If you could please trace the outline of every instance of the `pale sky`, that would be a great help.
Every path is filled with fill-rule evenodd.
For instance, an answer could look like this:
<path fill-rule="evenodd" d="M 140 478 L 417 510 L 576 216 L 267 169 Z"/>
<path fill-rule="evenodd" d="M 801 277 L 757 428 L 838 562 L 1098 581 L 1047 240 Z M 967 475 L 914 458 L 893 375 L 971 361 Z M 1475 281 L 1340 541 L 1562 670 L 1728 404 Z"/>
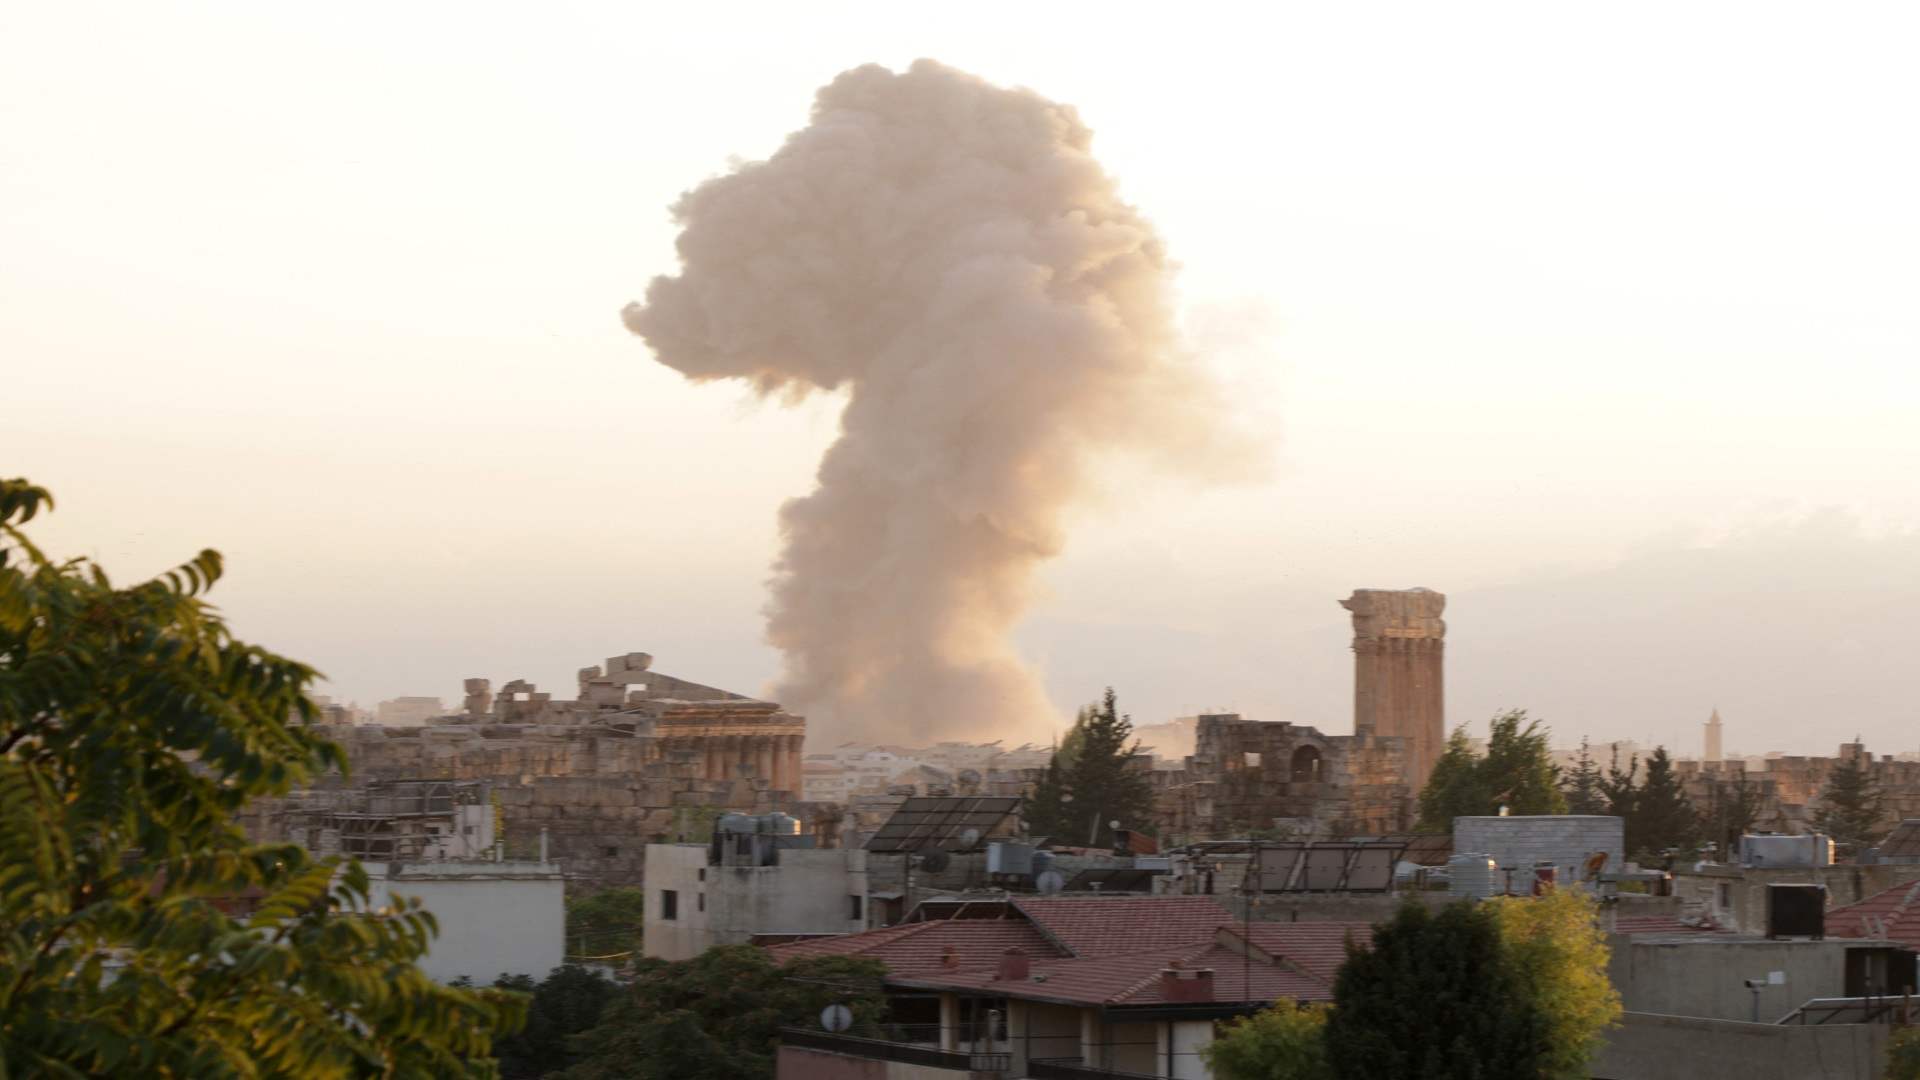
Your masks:
<path fill-rule="evenodd" d="M 1352 588 L 1424 585 L 1451 595 L 1450 718 L 1478 723 L 1496 707 L 1527 706 L 1562 737 L 1650 738 L 1697 750 L 1699 721 L 1717 704 L 1731 749 L 1824 752 L 1857 732 L 1883 753 L 1920 748 L 1910 674 L 1920 641 L 1920 303 L 1920 143 L 1912 138 L 1920 13 L 1904 5 L 1269 5 L 1252 9 L 1095 5 L 37 5 L 0 0 L 0 469 L 53 487 L 61 508 L 37 533 L 56 551 L 96 555 L 121 577 L 150 574 L 210 544 L 227 553 L 231 575 L 216 594 L 241 634 L 320 666 L 338 697 L 458 696 L 461 677 L 531 678 L 566 696 L 576 668 L 637 649 L 680 676 L 754 693 L 777 671 L 758 616 L 780 500 L 803 493 L 836 421 L 836 400 L 783 410 L 726 385 L 689 386 L 620 327 L 619 308 L 674 265 L 668 206 L 680 192 L 803 126 L 812 92 L 846 67 L 928 57 L 1075 105 L 1095 132 L 1095 152 L 1168 240 L 1193 340 L 1275 437 L 1269 481 L 1206 493 L 1115 469 L 1108 498 L 1084 511 L 1019 639 L 1064 711 L 1110 682 L 1143 723 L 1208 706 L 1349 731 L 1347 625 L 1334 601 Z"/>

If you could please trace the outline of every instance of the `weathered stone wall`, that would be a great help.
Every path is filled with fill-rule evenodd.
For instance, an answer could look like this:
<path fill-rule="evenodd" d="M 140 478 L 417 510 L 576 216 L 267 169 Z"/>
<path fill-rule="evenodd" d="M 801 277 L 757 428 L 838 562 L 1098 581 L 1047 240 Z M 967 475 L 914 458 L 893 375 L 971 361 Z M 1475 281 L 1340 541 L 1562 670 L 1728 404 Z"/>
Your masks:
<path fill-rule="evenodd" d="M 1895 760 L 1890 756 L 1873 757 L 1861 743 L 1842 743 L 1836 756 L 1786 756 L 1770 758 L 1743 773 L 1747 784 L 1761 795 L 1761 810 L 1754 827 L 1758 830 L 1788 833 L 1814 832 L 1814 819 L 1824 790 L 1833 772 L 1849 759 L 1863 762 L 1884 797 L 1883 824 L 1888 830 L 1907 817 L 1920 817 L 1920 762 Z M 1710 806 L 1717 786 L 1728 785 L 1741 775 L 1741 763 L 1684 760 L 1675 763 L 1675 772 L 1696 807 Z"/>
<path fill-rule="evenodd" d="M 1304 839 L 1403 832 L 1410 826 L 1410 801 L 1404 775 L 1406 747 L 1404 740 L 1365 735 L 1327 736 L 1316 729 L 1283 722 L 1250 721 L 1231 713 L 1200 716 L 1194 753 L 1184 768 L 1160 779 L 1158 810 L 1163 843 L 1214 838 L 1276 828 Z"/>
<path fill-rule="evenodd" d="M 1446 736 L 1444 714 L 1444 594 L 1419 588 L 1408 590 L 1357 590 L 1341 605 L 1352 613 L 1355 662 L 1355 733 L 1403 739 L 1407 745 L 1402 778 L 1413 791 L 1421 790 L 1444 748 Z"/>

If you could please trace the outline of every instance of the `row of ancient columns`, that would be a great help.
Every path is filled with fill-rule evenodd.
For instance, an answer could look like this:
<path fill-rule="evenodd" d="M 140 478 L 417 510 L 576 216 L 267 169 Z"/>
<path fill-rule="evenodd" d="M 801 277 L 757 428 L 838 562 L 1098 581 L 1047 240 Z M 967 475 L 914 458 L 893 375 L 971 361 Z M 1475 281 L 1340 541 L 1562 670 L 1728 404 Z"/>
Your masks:
<path fill-rule="evenodd" d="M 707 779 L 735 779 L 748 775 L 766 779 L 771 788 L 799 794 L 801 787 L 802 735 L 727 735 L 706 737 L 698 740 L 704 752 L 705 775 Z"/>

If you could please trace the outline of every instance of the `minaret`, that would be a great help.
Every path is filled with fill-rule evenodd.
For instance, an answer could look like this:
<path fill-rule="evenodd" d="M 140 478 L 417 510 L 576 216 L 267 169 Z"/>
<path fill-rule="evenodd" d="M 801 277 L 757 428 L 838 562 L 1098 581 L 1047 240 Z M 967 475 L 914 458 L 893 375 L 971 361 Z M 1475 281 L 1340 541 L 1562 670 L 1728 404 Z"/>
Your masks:
<path fill-rule="evenodd" d="M 1703 761 L 1708 764 L 1722 761 L 1722 722 L 1716 707 L 1705 724 L 1704 753 Z"/>

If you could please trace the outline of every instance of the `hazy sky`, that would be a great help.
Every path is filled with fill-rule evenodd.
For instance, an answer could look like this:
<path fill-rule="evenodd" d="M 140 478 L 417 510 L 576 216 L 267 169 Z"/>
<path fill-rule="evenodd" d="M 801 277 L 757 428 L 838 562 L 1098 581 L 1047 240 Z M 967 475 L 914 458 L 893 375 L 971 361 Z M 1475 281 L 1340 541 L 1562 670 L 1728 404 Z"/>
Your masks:
<path fill-rule="evenodd" d="M 689 386 L 621 328 L 618 309 L 674 264 L 668 206 L 680 192 L 802 126 L 813 91 L 845 67 L 929 57 L 1078 106 L 1097 152 L 1180 259 L 1186 324 L 1250 413 L 1275 432 L 1270 480 L 1206 494 L 1116 465 L 1104 503 L 1083 513 L 1020 640 L 1064 710 L 1110 681 L 1141 721 L 1207 706 L 1349 730 L 1346 591 L 1420 584 L 1450 593 L 1452 718 L 1526 705 L 1565 734 L 1697 742 L 1698 722 L 1718 704 L 1733 748 L 1825 751 L 1858 731 L 1879 751 L 1915 749 L 1912 656 L 1920 646 L 1920 258 L 1920 145 L 1912 137 L 1920 14 L 1898 5 L 1285 5 L 1175 17 L 1165 5 L 330 5 L 37 5 L 0 3 L 0 471 L 51 485 L 62 505 L 39 533 L 57 551 L 98 555 L 122 576 L 151 573 L 210 544 L 230 557 L 220 599 L 242 633 L 321 666 L 339 697 L 457 696 L 462 676 L 527 677 L 566 695 L 576 667 L 642 648 L 670 673 L 753 692 L 777 670 L 759 618 L 779 501 L 806 491 L 839 403 L 762 406 L 731 385 Z"/>

